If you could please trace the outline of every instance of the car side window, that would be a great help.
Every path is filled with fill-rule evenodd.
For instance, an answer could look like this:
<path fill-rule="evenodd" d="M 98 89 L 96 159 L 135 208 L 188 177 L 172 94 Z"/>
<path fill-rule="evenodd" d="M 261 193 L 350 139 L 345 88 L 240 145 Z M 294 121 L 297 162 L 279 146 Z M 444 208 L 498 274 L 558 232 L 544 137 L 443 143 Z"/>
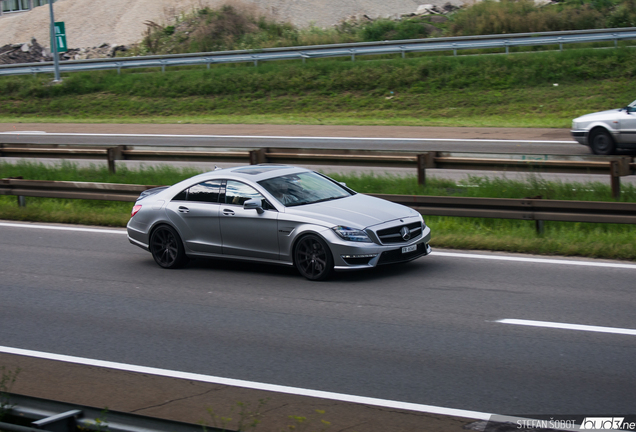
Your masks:
<path fill-rule="evenodd" d="M 262 204 L 264 210 L 272 210 L 276 209 L 264 198 L 265 197 L 252 187 L 242 182 L 231 180 L 227 180 L 225 192 L 225 204 L 243 205 L 248 199 L 256 199 L 261 200 Z"/>
<path fill-rule="evenodd" d="M 225 203 L 228 204 L 243 205 L 246 200 L 253 199 L 259 199 L 263 200 L 264 198 L 260 193 L 250 186 L 244 183 L 232 180 L 228 180 L 226 185 L 225 198 Z"/>
<path fill-rule="evenodd" d="M 219 194 L 221 190 L 221 180 L 214 180 L 200 183 L 192 186 L 186 189 L 175 196 L 172 200 L 178 200 L 213 203 L 218 203 L 219 199 Z"/>

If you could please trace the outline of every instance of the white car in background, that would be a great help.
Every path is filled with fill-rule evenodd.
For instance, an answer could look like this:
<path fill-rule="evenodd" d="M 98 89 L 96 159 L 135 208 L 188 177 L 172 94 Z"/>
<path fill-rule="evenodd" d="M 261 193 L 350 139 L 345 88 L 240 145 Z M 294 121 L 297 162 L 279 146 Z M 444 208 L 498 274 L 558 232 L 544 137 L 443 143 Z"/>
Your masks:
<path fill-rule="evenodd" d="M 581 144 L 588 146 L 594 154 L 601 155 L 608 155 L 615 154 L 618 148 L 629 149 L 636 149 L 636 100 L 626 107 L 588 114 L 574 119 L 572 123 L 572 128 L 571 133 L 574 139 Z"/>

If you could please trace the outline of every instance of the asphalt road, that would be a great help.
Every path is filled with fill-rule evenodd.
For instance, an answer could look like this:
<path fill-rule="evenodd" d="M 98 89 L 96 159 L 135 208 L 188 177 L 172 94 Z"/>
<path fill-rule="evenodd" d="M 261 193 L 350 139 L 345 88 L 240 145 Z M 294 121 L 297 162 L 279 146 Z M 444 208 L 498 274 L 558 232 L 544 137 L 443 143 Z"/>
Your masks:
<path fill-rule="evenodd" d="M 26 228 L 9 223 L 0 226 L 0 346 L 4 346 L 294 387 L 490 413 L 511 414 L 633 414 L 636 391 L 636 358 L 634 277 L 636 264 L 605 265 L 597 260 L 555 261 L 518 256 L 516 261 L 499 254 L 456 254 L 445 250 L 408 264 L 366 272 L 344 273 L 325 283 L 307 282 L 292 269 L 231 262 L 198 260 L 181 270 L 168 271 L 158 268 L 148 253 L 130 245 L 120 229 L 91 232 Z M 604 328 L 549 328 L 497 322 L 503 318 L 595 326 Z"/>
<path fill-rule="evenodd" d="M 0 123 L 0 141 L 9 143 L 118 145 L 197 146 L 209 146 L 235 148 L 274 147 L 309 148 L 340 148 L 382 150 L 476 152 L 494 153 L 561 154 L 572 155 L 589 154 L 589 150 L 572 140 L 567 129 L 526 128 L 466 128 L 432 127 L 288 125 L 140 124 L 76 124 Z"/>

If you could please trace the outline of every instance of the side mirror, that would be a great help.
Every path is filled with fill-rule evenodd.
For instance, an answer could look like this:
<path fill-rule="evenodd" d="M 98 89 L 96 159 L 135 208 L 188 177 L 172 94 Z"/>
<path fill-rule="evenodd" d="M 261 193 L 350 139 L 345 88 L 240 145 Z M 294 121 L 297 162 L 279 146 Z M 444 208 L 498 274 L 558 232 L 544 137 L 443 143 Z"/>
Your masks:
<path fill-rule="evenodd" d="M 264 211 L 262 207 L 262 200 L 258 199 L 250 199 L 246 201 L 245 201 L 243 205 L 243 208 L 247 210 L 251 209 L 255 209 L 259 214 L 263 213 Z"/>

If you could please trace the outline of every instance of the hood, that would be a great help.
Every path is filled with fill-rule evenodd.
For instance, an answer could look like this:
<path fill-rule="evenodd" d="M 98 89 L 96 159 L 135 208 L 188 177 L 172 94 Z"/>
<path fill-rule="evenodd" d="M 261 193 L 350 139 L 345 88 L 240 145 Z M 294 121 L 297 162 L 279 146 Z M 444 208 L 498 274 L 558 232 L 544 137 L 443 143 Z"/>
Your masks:
<path fill-rule="evenodd" d="M 608 119 L 615 119 L 618 112 L 625 110 L 622 108 L 619 109 L 615 109 L 598 112 L 587 114 L 577 118 L 573 120 L 579 122 L 590 121 L 598 121 Z"/>
<path fill-rule="evenodd" d="M 348 226 L 361 229 L 401 218 L 419 216 L 418 212 L 408 207 L 381 199 L 361 194 L 357 194 L 352 196 L 335 200 L 295 207 L 286 207 L 285 213 L 301 216 L 321 221 L 330 227 L 340 225 Z"/>

